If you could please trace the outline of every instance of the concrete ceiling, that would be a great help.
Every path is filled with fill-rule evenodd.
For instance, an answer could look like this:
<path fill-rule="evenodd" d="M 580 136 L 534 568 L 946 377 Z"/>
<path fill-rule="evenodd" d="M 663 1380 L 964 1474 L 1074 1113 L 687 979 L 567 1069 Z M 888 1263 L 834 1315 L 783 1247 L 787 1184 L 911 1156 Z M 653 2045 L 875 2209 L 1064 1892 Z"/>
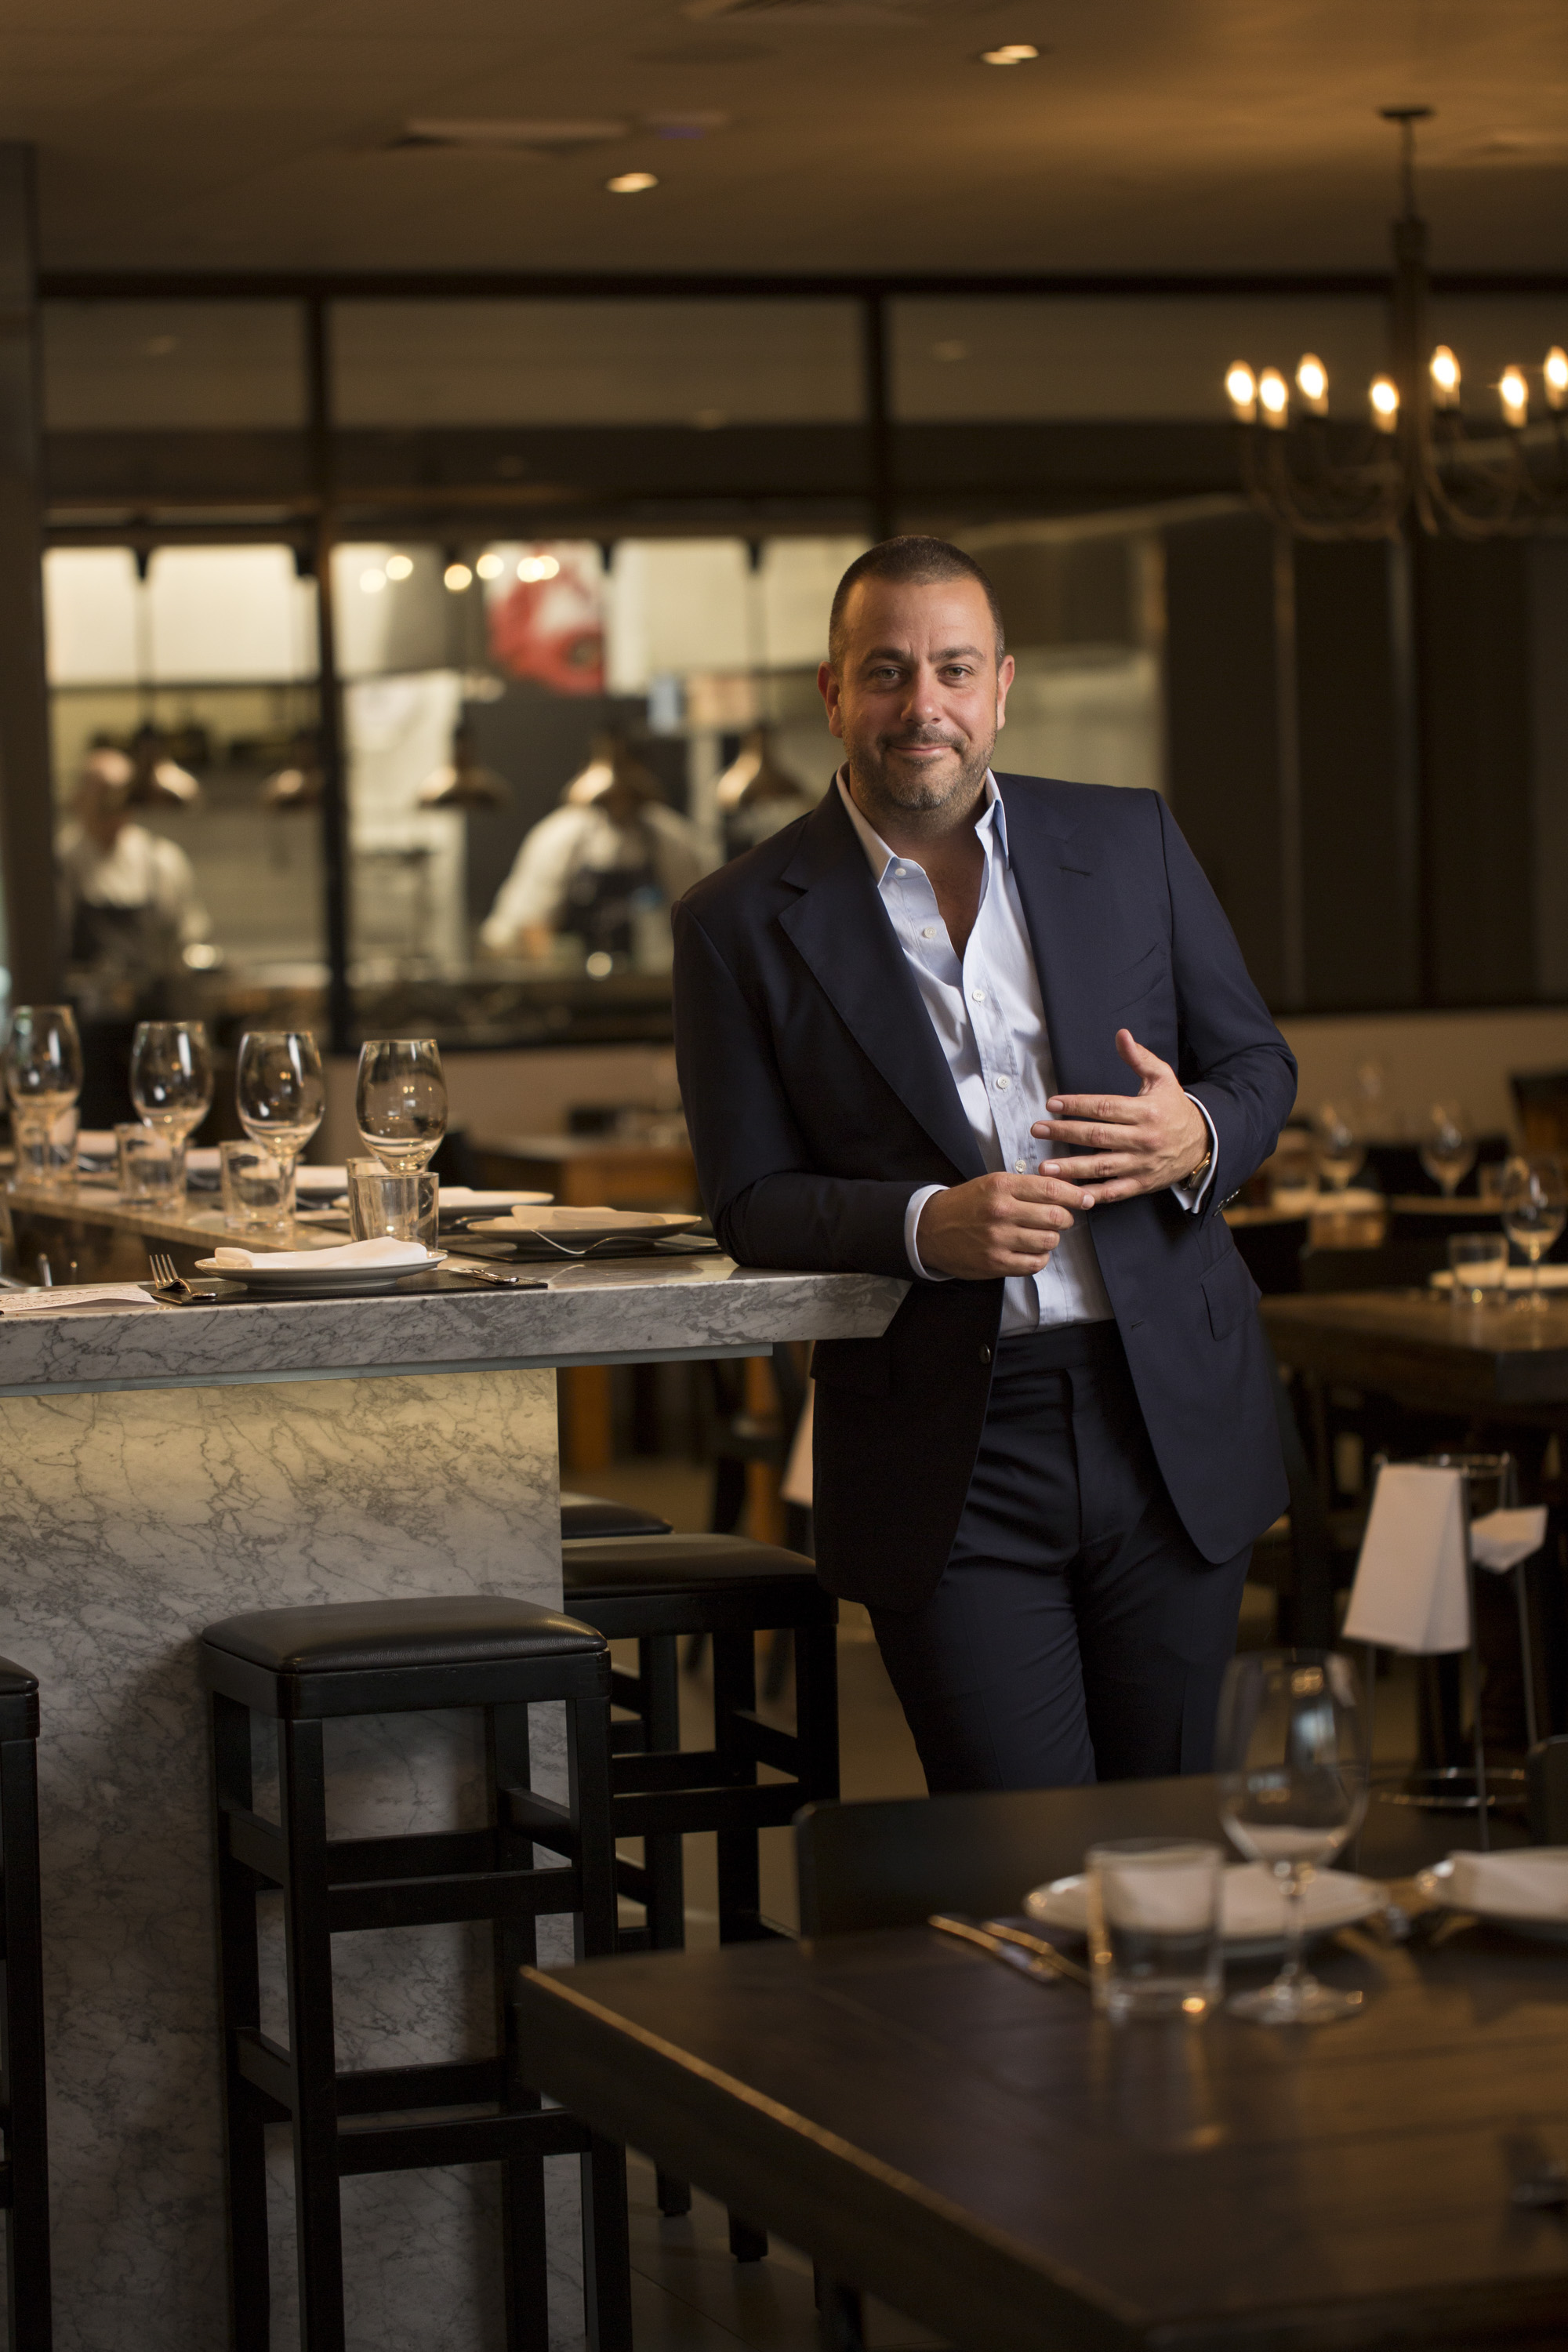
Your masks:
<path fill-rule="evenodd" d="M 1422 134 L 1420 185 L 1439 268 L 1521 269 L 1568 268 L 1568 4 L 1561 0 L 0 0 L 0 135 L 37 143 L 45 266 L 67 268 L 1100 270 L 1378 268 L 1385 263 L 1395 143 L 1377 108 L 1420 102 L 1438 110 Z M 410 119 L 618 120 L 627 127 L 560 155 L 396 146 Z M 1003 42 L 1035 43 L 1039 62 L 1001 70 L 975 62 L 978 50 Z M 605 178 L 644 169 L 659 176 L 651 194 L 612 196 Z M 721 118 L 679 137 L 657 117 Z"/>

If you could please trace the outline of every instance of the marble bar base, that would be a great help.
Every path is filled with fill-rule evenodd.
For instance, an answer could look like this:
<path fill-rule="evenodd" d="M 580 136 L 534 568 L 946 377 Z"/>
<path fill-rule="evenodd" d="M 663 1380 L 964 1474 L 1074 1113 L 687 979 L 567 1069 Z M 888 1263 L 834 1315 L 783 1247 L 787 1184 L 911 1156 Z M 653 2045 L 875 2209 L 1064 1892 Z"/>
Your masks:
<path fill-rule="evenodd" d="M 0 1647 L 41 1680 L 40 1790 L 57 2342 L 61 2352 L 216 2352 L 226 2341 L 218 2043 L 205 1723 L 195 1639 L 215 1620 L 268 1606 L 431 1593 L 500 1592 L 560 1604 L 555 1380 L 551 1370 L 474 1370 L 425 1376 L 0 1398 Z M 350 2346 L 363 2352 L 488 2352 L 501 2340 L 495 2167 L 349 2179 L 343 2192 Z M 486 1930 L 437 1927 L 335 1939 L 341 2065 L 405 2063 L 480 2053 L 493 2045 Z M 329 1727 L 331 1825 L 336 1833 L 392 1834 L 474 1822 L 479 1718 L 451 1716 Z M 553 2302 L 561 2346 L 581 2342 L 574 2159 L 552 2165 Z M 295 2343 L 289 2174 L 283 2132 L 275 2179 L 274 2343 Z M 562 1726 L 542 1709 L 534 1780 L 561 1790 Z M 287 2039 L 275 1963 L 268 2029 Z M 258 1742 L 258 1775 L 269 1772 L 269 1738 Z"/>

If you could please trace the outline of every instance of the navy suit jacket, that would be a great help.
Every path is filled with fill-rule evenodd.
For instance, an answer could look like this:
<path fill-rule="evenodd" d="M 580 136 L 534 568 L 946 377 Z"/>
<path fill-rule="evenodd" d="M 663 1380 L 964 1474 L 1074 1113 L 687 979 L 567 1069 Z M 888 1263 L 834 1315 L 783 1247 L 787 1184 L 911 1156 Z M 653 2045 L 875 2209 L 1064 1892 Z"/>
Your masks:
<path fill-rule="evenodd" d="M 1271 1150 L 1295 1096 L 1295 1063 L 1257 992 L 1218 902 L 1159 794 L 998 774 L 1011 858 L 1037 965 L 1058 1086 L 1063 1091 L 1135 1094 L 1138 1083 L 1113 1045 L 1121 1025 L 1173 1066 L 1214 1121 L 1219 1179 L 1194 1216 L 1163 1191 L 1093 1210 L 1090 1227 L 1147 1428 L 1174 1507 L 1200 1553 L 1215 1563 L 1235 1557 L 1286 1505 L 1269 1358 L 1255 1310 L 1258 1295 L 1219 1210 Z M 869 1271 L 909 1277 L 902 1223 L 911 1192 L 929 1183 L 955 1184 L 986 1172 L 935 1034 L 837 790 L 812 813 L 696 885 L 675 908 L 675 1024 L 681 1087 L 704 1200 L 721 1245 L 741 1263 L 775 1268 Z M 816 1347 L 816 1514 L 819 1571 L 832 1591 L 875 1605 L 914 1609 L 933 1591 L 951 1549 L 984 1426 L 1004 1292 L 1001 1280 L 915 1282 L 884 1336 Z"/>

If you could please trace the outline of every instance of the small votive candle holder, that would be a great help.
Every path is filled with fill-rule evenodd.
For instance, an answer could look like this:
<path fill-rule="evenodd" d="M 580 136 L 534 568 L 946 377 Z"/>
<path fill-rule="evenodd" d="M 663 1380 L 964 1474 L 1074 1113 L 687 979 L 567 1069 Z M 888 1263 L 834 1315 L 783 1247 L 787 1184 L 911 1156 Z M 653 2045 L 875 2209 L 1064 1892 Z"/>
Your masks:
<path fill-rule="evenodd" d="M 227 1227 L 238 1230 L 281 1230 L 292 1224 L 295 1202 L 295 1173 L 293 1159 L 286 1160 L 251 1140 L 225 1139 L 219 1145 L 224 1221 Z"/>
<path fill-rule="evenodd" d="M 175 1216 L 183 1210 L 185 1181 L 185 1139 L 139 1123 L 121 1123 L 113 1129 L 117 1142 L 119 1191 L 121 1202 L 128 1205 L 160 1208 Z"/>
<path fill-rule="evenodd" d="M 436 1249 L 438 1229 L 438 1179 L 428 1171 L 391 1172 L 379 1160 L 352 1160 L 348 1164 L 350 1221 L 353 1238 L 359 1240 L 390 1237 L 420 1243 L 428 1250 Z"/>
<path fill-rule="evenodd" d="M 1468 1307 L 1500 1307 L 1506 1303 L 1509 1248 L 1506 1237 L 1500 1233 L 1452 1235 L 1447 1245 L 1455 1304 Z"/>

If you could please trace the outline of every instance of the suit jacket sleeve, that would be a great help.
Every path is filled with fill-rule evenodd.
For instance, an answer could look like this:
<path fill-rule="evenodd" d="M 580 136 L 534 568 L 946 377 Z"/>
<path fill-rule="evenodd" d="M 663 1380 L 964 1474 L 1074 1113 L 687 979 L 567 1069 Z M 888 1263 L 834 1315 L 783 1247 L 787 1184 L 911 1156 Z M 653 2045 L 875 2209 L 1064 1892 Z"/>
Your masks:
<path fill-rule="evenodd" d="M 814 1171 L 779 1066 L 772 1031 L 689 904 L 672 909 L 675 940 L 673 987 L 678 1070 L 703 1199 L 721 1247 L 742 1264 L 814 1271 L 854 1271 L 910 1276 L 903 1239 L 904 1210 L 917 1185 L 907 1180 L 882 1181 L 826 1176 Z"/>
<path fill-rule="evenodd" d="M 1235 937 L 1217 898 L 1162 797 L 1159 808 L 1171 910 L 1173 962 L 1180 1025 L 1179 1076 L 1184 1088 L 1201 1103 L 1215 1129 L 1220 1184 L 1212 1187 L 1200 1215 L 1215 1213 L 1270 1153 L 1296 1097 L 1297 1065 L 1250 978 Z"/>

